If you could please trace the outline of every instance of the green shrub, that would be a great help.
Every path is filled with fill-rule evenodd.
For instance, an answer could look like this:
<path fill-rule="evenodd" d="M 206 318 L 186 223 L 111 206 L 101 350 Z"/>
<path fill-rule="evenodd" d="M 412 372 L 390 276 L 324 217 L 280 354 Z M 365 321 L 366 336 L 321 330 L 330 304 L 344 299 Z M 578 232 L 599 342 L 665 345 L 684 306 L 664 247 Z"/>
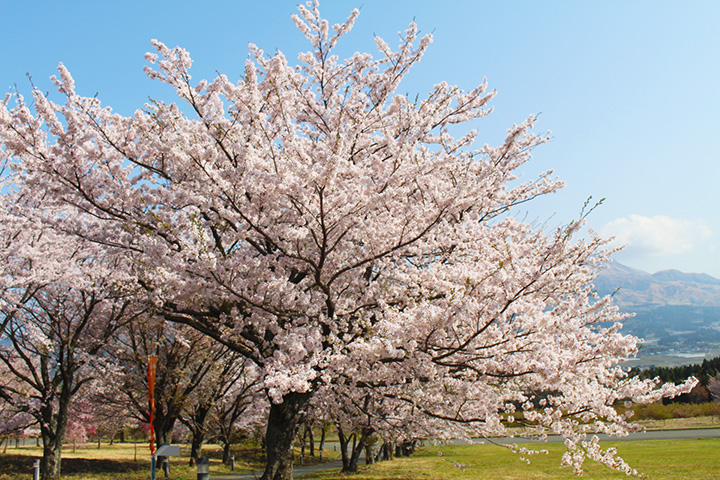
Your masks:
<path fill-rule="evenodd" d="M 666 405 L 658 402 L 656 403 L 641 405 L 635 405 L 630 408 L 634 413 L 632 420 L 664 420 L 672 418 L 688 418 L 720 415 L 720 404 L 712 402 L 699 403 L 695 404 L 691 403 L 673 403 Z M 622 412 L 626 410 L 623 406 L 617 409 Z"/>

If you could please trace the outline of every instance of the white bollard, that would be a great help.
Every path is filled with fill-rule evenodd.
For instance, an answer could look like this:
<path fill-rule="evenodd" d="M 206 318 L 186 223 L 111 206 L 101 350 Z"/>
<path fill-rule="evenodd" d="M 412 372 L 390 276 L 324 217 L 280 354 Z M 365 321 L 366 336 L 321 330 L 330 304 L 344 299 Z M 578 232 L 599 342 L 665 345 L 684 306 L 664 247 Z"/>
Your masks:
<path fill-rule="evenodd" d="M 209 458 L 205 457 L 197 458 L 197 480 L 209 480 Z"/>

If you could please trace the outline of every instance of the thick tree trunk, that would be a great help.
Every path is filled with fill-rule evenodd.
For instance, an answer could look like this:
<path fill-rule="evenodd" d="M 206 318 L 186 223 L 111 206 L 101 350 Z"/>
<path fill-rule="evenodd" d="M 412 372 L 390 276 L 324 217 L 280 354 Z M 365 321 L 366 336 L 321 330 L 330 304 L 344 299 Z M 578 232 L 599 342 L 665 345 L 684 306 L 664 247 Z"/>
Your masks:
<path fill-rule="evenodd" d="M 62 445 L 65 435 L 69 413 L 69 407 L 71 395 L 69 382 L 65 382 L 59 396 L 58 401 L 57 411 L 54 410 L 52 402 L 48 402 L 42 406 L 40 410 L 41 426 L 41 434 L 43 441 L 43 456 L 40 463 L 40 480 L 59 480 L 61 471 L 61 461 Z"/>
<path fill-rule="evenodd" d="M 41 480 L 56 480 L 60 478 L 61 464 L 61 442 L 57 441 L 55 435 L 49 435 L 43 434 L 43 456 L 40 463 L 40 476 Z"/>
<path fill-rule="evenodd" d="M 156 445 L 156 449 L 164 445 L 170 445 L 173 440 L 173 435 L 174 425 L 177 420 L 177 416 L 168 416 L 164 414 L 162 407 L 158 406 L 156 413 L 155 425 Z M 157 468 L 163 470 L 165 478 L 169 478 L 170 458 L 163 456 L 158 456 L 156 459 Z"/>
<path fill-rule="evenodd" d="M 312 393 L 291 393 L 284 396 L 281 404 L 272 404 L 270 409 L 266 433 L 266 443 L 267 461 L 266 468 L 261 480 L 292 480 L 293 465 L 292 460 L 292 445 L 300 418 L 301 412 L 309 402 L 312 397 Z"/>

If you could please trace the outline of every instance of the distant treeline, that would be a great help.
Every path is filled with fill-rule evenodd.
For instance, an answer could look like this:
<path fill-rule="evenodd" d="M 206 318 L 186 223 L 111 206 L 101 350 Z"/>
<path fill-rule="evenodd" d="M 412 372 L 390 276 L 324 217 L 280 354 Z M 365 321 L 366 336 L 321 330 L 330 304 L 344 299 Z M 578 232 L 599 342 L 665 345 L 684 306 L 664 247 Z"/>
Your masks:
<path fill-rule="evenodd" d="M 720 374 L 720 356 L 714 358 L 705 360 L 700 364 L 696 364 L 674 367 L 656 367 L 644 369 L 632 369 L 630 375 L 636 375 L 643 379 L 653 378 L 657 377 L 664 382 L 668 382 L 679 383 L 692 376 L 697 378 L 700 382 L 692 392 L 677 397 L 673 399 L 665 399 L 663 403 L 703 403 L 711 400 L 710 394 L 706 388 L 710 377 Z"/>

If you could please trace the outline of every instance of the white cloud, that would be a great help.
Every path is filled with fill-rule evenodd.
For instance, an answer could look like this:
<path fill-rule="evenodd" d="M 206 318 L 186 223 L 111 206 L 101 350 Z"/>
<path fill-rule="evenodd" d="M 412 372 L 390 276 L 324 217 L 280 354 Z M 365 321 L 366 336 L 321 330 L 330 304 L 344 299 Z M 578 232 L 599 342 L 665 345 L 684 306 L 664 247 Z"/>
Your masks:
<path fill-rule="evenodd" d="M 666 216 L 647 217 L 639 215 L 631 215 L 627 218 L 620 218 L 610 222 L 601 229 L 602 236 L 607 237 L 614 236 L 613 245 L 626 245 L 626 253 L 635 256 L 662 256 L 679 254 L 691 252 L 701 243 L 708 239 L 711 235 L 711 230 L 705 221 L 670 218 Z"/>

